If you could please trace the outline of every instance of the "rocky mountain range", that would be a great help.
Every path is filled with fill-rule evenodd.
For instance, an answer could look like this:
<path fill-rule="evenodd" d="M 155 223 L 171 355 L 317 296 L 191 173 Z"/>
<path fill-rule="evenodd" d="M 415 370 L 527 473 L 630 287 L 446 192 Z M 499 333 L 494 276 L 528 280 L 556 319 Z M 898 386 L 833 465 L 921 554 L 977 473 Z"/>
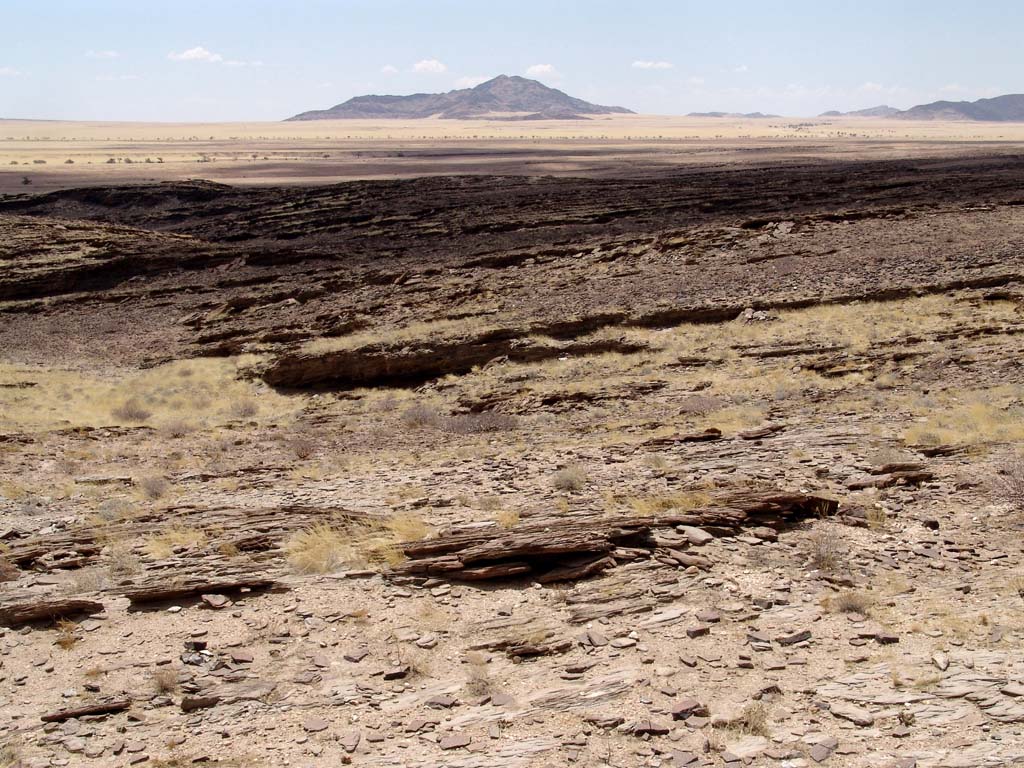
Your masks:
<path fill-rule="evenodd" d="M 881 117 L 912 120 L 943 120 L 999 122 L 1015 122 L 1024 121 L 1024 94 L 1010 94 L 969 102 L 938 101 L 913 107 L 907 110 L 901 110 L 887 106 L 881 106 L 849 112 L 830 111 L 823 113 L 820 117 Z"/>
<path fill-rule="evenodd" d="M 501 75 L 474 87 L 455 90 L 439 94 L 415 94 L 406 96 L 374 95 L 356 97 L 325 110 L 306 111 L 288 119 L 295 121 L 334 119 L 415 119 L 434 117 L 450 119 L 488 117 L 492 119 L 578 119 L 588 115 L 611 114 L 628 114 L 632 111 L 622 107 L 597 105 L 568 95 L 560 90 L 548 87 L 537 81 L 517 76 Z"/>

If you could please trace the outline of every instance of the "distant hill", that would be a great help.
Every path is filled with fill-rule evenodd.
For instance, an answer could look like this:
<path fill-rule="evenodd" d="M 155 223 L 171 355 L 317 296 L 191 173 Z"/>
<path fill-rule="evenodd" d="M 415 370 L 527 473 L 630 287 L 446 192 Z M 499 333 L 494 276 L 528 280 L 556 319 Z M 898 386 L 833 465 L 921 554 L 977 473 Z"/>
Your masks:
<path fill-rule="evenodd" d="M 372 95 L 356 97 L 328 109 L 304 112 L 288 119 L 294 121 L 334 119 L 415 119 L 433 117 L 452 119 L 489 117 L 497 114 L 506 116 L 493 119 L 577 119 L 587 115 L 622 113 L 632 115 L 632 111 L 621 107 L 597 105 L 569 96 L 561 91 L 523 77 L 501 75 L 472 88 L 455 90 L 439 94 L 415 94 L 407 96 L 386 96 Z"/>
<path fill-rule="evenodd" d="M 780 115 L 768 114 L 759 112 L 745 113 L 735 113 L 711 111 L 713 112 L 692 112 L 687 115 L 689 117 L 708 117 L 719 118 L 723 117 L 732 118 L 747 118 L 751 119 L 768 118 L 776 118 Z"/>
<path fill-rule="evenodd" d="M 866 117 L 885 118 L 892 117 L 901 113 L 899 109 L 885 105 L 881 105 L 875 107 L 847 112 L 842 112 L 833 110 L 821 114 L 820 117 Z"/>
<path fill-rule="evenodd" d="M 821 117 L 875 117 L 911 120 L 941 120 L 964 121 L 1009 122 L 1024 122 L 1024 94 L 1011 94 L 969 102 L 938 101 L 902 110 L 887 106 L 881 106 L 849 112 L 830 111 L 822 113 Z"/>
<path fill-rule="evenodd" d="M 1000 122 L 1024 122 L 1024 94 L 1011 94 L 969 102 L 940 101 L 916 106 L 895 116 L 901 119 L 926 120 L 958 120 Z"/>

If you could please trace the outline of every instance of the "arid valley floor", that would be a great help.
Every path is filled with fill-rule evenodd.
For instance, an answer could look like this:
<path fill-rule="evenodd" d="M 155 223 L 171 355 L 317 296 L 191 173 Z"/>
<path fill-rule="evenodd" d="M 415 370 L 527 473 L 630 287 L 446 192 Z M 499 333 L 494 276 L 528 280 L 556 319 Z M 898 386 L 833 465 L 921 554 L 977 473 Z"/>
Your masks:
<path fill-rule="evenodd" d="M 439 127 L 463 138 L 312 136 L 274 161 L 267 147 L 227 135 L 202 164 L 184 138 L 168 140 L 163 164 L 153 146 L 114 148 L 131 126 L 89 135 L 94 126 L 0 124 L 0 638 L 0 766 L 394 766 L 455 768 L 769 766 L 788 768 L 1012 766 L 1024 762 L 1024 188 L 1020 129 L 862 122 L 859 126 L 642 125 L 551 140 L 482 135 L 480 126 Z"/>

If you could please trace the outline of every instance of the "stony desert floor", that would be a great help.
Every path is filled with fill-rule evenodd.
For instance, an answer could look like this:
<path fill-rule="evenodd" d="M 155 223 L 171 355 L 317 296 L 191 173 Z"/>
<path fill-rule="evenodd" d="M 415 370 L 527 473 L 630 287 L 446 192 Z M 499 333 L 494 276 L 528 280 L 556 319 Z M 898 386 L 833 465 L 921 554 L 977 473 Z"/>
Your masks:
<path fill-rule="evenodd" d="M 1019 452 L 1024 433 L 1024 155 L 979 143 L 845 157 L 842 143 L 817 156 L 679 164 L 652 171 L 609 159 L 606 171 L 582 176 L 473 174 L 315 185 L 231 186 L 205 181 L 112 184 L 107 176 L 80 179 L 90 186 L 0 197 L 0 766 L 393 766 L 465 768 L 735 766 L 1008 766 L 1024 762 L 1024 463 Z"/>

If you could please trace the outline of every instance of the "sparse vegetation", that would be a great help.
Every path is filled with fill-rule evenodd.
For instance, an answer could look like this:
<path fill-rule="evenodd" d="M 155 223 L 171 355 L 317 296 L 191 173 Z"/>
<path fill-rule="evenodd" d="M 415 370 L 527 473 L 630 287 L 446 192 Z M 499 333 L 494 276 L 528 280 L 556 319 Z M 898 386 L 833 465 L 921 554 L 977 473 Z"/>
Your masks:
<path fill-rule="evenodd" d="M 869 528 L 873 530 L 881 530 L 885 529 L 888 523 L 888 516 L 884 508 L 876 505 L 870 505 L 866 511 L 866 517 Z"/>
<path fill-rule="evenodd" d="M 483 697 L 492 695 L 495 691 L 494 683 L 490 675 L 487 656 L 483 653 L 476 651 L 471 651 L 466 654 L 465 659 L 467 667 L 467 678 L 465 686 L 465 690 L 468 695 L 476 697 Z"/>
<path fill-rule="evenodd" d="M 435 409 L 423 404 L 417 404 L 403 411 L 401 415 L 401 420 L 404 425 L 412 429 L 435 428 L 440 428 L 442 421 L 442 417 Z"/>
<path fill-rule="evenodd" d="M 13 734 L 10 738 L 6 739 L 4 743 L 0 745 L 0 768 L 20 768 L 23 764 L 21 759 L 22 755 L 21 743 Z"/>
<path fill-rule="evenodd" d="M 863 591 L 853 590 L 846 590 L 825 598 L 823 602 L 825 609 L 835 613 L 857 613 L 865 616 L 869 615 L 875 600 L 871 594 Z"/>
<path fill-rule="evenodd" d="M 209 358 L 170 363 L 152 368 L 118 374 L 85 372 L 55 367 L 40 369 L 0 362 L 0 428 L 33 429 L 74 426 L 109 427 L 112 420 L 125 425 L 150 425 L 158 427 L 163 435 L 165 429 L 184 425 L 198 429 L 218 426 L 228 419 L 272 419 L 286 423 L 296 410 L 294 402 L 282 395 L 259 389 L 250 381 L 238 378 L 238 371 L 255 363 L 251 357 L 233 358 Z M 189 370 L 190 376 L 179 375 Z"/>
<path fill-rule="evenodd" d="M 552 478 L 552 484 L 556 490 L 568 492 L 577 492 L 583 489 L 588 483 L 588 476 L 585 470 L 581 466 L 574 464 L 570 464 L 555 472 Z"/>
<path fill-rule="evenodd" d="M 810 564 L 815 568 L 827 572 L 834 572 L 840 570 L 844 563 L 848 549 L 838 526 L 832 523 L 818 521 L 808 536 L 808 552 Z"/>
<path fill-rule="evenodd" d="M 1017 512 L 1024 512 L 1024 457 L 1016 457 L 1006 462 L 999 467 L 993 481 L 996 498 L 1005 503 Z"/>
<path fill-rule="evenodd" d="M 405 558 L 399 543 L 425 538 L 431 531 L 421 519 L 406 514 L 382 521 L 372 520 L 343 520 L 332 523 L 317 523 L 292 535 L 285 547 L 288 559 L 294 569 L 301 573 L 325 573 L 347 566 L 363 567 L 396 565 Z"/>
<path fill-rule="evenodd" d="M 144 422 L 152 416 L 152 412 L 146 408 L 135 397 L 127 400 L 113 410 L 112 415 L 116 418 L 124 422 L 133 423 L 139 423 Z"/>
<path fill-rule="evenodd" d="M 124 543 L 108 545 L 106 552 L 108 571 L 113 578 L 121 578 L 131 576 L 139 572 L 142 568 L 141 561 L 128 544 Z"/>
<path fill-rule="evenodd" d="M 153 670 L 150 677 L 154 690 L 160 694 L 166 694 L 171 693 L 177 690 L 179 685 L 179 676 L 177 671 L 171 667 L 165 666 Z"/>
<path fill-rule="evenodd" d="M 519 524 L 520 520 L 520 515 L 518 511 L 512 510 L 500 510 L 495 517 L 495 521 L 501 528 L 510 529 Z"/>
<path fill-rule="evenodd" d="M 710 504 L 712 500 L 711 494 L 702 490 L 690 490 L 668 495 L 659 496 L 632 498 L 628 500 L 629 505 L 636 514 L 643 516 L 652 516 L 662 514 L 671 511 L 685 511 L 702 508 Z"/>
<path fill-rule="evenodd" d="M 259 406 L 254 399 L 248 398 L 242 398 L 232 403 L 230 410 L 231 415 L 239 419 L 249 419 L 255 417 L 259 412 Z"/>
<path fill-rule="evenodd" d="M 140 478 L 136 483 L 146 498 L 153 501 L 157 500 L 166 495 L 170 486 L 166 478 L 156 475 L 151 475 Z"/>
<path fill-rule="evenodd" d="M 300 460 L 306 460 L 313 456 L 316 451 L 317 445 L 316 441 L 308 435 L 295 435 L 287 440 L 286 444 L 289 450 Z"/>
<path fill-rule="evenodd" d="M 106 575 L 100 568 L 81 568 L 70 572 L 66 586 L 67 593 L 75 594 L 99 592 L 107 586 L 108 580 Z"/>
<path fill-rule="evenodd" d="M 185 436 L 194 430 L 194 426 L 183 419 L 176 418 L 170 420 L 163 425 L 162 430 L 168 437 L 175 439 L 179 439 Z"/>
<path fill-rule="evenodd" d="M 444 430 L 456 434 L 482 434 L 514 430 L 519 425 L 516 417 L 492 411 L 452 416 L 445 420 L 442 426 Z"/>
<path fill-rule="evenodd" d="M 65 650 L 69 650 L 76 646 L 81 639 L 78 630 L 78 626 L 75 622 L 64 619 L 58 622 L 56 626 L 56 636 L 54 642 L 56 645 Z"/>
<path fill-rule="evenodd" d="M 160 533 L 146 539 L 143 545 L 144 551 L 151 557 L 158 559 L 165 559 L 174 554 L 176 550 L 193 548 L 205 544 L 207 536 L 202 530 L 180 524 L 174 524 L 167 527 Z"/>
<path fill-rule="evenodd" d="M 516 417 L 492 411 L 445 416 L 439 413 L 436 409 L 424 404 L 416 404 L 403 411 L 401 418 L 403 425 L 413 429 L 432 429 L 462 435 L 484 434 L 512 430 L 519 425 Z"/>

